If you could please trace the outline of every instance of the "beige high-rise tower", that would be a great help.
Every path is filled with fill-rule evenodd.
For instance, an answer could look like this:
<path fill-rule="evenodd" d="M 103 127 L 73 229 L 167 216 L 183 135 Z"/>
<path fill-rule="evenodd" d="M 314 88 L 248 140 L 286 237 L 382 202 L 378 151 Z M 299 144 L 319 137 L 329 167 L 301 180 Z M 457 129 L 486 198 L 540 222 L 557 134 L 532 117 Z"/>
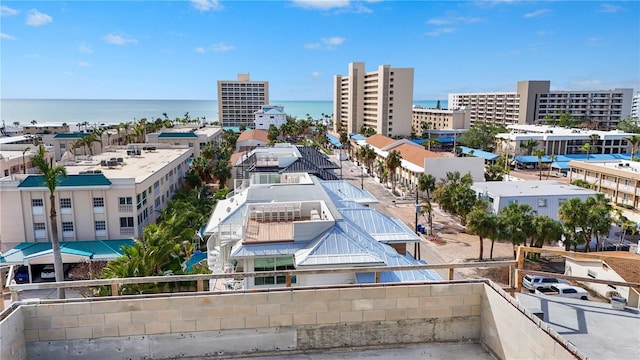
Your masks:
<path fill-rule="evenodd" d="M 388 65 L 380 65 L 376 71 L 365 72 L 365 64 L 361 62 L 349 63 L 349 72 L 347 76 L 336 75 L 334 83 L 334 130 L 339 122 L 342 126 L 342 130 L 351 133 L 359 133 L 363 126 L 374 129 L 376 133 L 391 137 L 396 136 L 408 136 L 411 132 L 412 116 L 414 68 L 392 68 Z"/>
<path fill-rule="evenodd" d="M 236 81 L 228 80 L 220 80 L 217 82 L 218 92 L 218 120 L 221 126 L 239 126 L 243 124 L 250 128 L 254 128 L 255 117 L 254 112 L 259 111 L 262 105 L 269 105 L 269 87 L 267 81 L 250 81 L 250 74 L 238 74 Z"/>

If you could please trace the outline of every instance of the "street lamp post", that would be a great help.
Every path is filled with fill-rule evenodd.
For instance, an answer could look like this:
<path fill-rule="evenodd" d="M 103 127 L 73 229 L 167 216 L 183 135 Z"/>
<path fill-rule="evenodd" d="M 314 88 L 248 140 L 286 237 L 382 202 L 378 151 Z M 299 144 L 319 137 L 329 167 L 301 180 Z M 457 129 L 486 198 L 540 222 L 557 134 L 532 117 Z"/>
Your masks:
<path fill-rule="evenodd" d="M 363 191 L 364 187 L 364 164 L 361 164 L 361 188 Z"/>

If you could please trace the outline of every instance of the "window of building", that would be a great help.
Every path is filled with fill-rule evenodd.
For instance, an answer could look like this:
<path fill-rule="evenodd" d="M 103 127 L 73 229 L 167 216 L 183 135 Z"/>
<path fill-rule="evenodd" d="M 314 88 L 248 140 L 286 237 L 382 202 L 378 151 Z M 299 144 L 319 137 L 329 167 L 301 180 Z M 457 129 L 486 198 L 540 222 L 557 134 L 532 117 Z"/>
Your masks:
<path fill-rule="evenodd" d="M 94 226 L 94 227 L 96 231 L 102 231 L 106 230 L 106 221 L 102 220 L 98 220 L 100 221 L 95 221 Z"/>
<path fill-rule="evenodd" d="M 263 271 L 277 271 L 294 270 L 293 259 L 292 257 L 277 257 L 273 258 L 258 258 L 254 259 L 254 271 L 258 272 Z M 263 277 L 254 277 L 255 285 L 263 285 L 286 284 L 286 276 L 267 276 Z M 296 283 L 296 277 L 292 275 L 291 280 L 292 283 Z"/>
<path fill-rule="evenodd" d="M 44 213 L 44 204 L 43 199 L 32 199 L 32 214 L 35 215 L 43 215 Z"/>
<path fill-rule="evenodd" d="M 34 228 L 35 238 L 46 238 L 46 226 L 44 222 L 36 222 L 32 225 L 34 225 Z"/>
<path fill-rule="evenodd" d="M 65 232 L 72 232 L 74 231 L 74 227 L 73 222 L 62 222 L 62 231 Z"/>
<path fill-rule="evenodd" d="M 71 203 L 71 199 L 69 198 L 60 198 L 60 207 L 61 209 L 66 208 L 70 208 L 72 207 Z"/>
<path fill-rule="evenodd" d="M 546 207 L 547 205 L 547 199 L 539 199 L 537 200 L 538 206 L 539 207 Z"/>
<path fill-rule="evenodd" d="M 134 226 L 134 221 L 133 217 L 120 217 L 120 227 L 123 228 L 133 228 Z"/>
<path fill-rule="evenodd" d="M 132 197 L 119 197 L 119 205 L 132 205 Z"/>
<path fill-rule="evenodd" d="M 104 208 L 104 198 L 102 197 L 94 197 L 93 200 L 93 207 L 96 208 Z"/>
<path fill-rule="evenodd" d="M 32 207 L 43 207 L 43 199 L 32 199 Z"/>

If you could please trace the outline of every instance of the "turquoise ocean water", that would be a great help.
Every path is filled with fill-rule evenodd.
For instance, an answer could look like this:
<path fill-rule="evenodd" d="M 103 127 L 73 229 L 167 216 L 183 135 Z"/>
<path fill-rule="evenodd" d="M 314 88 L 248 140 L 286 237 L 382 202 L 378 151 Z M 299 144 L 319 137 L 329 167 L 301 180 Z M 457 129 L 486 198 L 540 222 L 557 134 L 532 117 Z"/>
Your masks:
<path fill-rule="evenodd" d="M 0 119 L 10 126 L 15 122 L 27 124 L 34 120 L 40 123 L 60 123 L 65 122 L 71 125 L 84 122 L 94 125 L 108 125 L 137 120 L 143 118 L 151 119 L 162 118 L 165 112 L 170 119 L 182 117 L 188 112 L 191 118 L 204 118 L 208 121 L 217 121 L 217 100 L 83 100 L 41 99 L 0 99 Z M 322 114 L 333 115 L 333 101 L 286 101 L 272 100 L 271 104 L 284 106 L 285 113 L 300 118 L 306 118 L 307 114 L 316 119 L 322 118 Z M 425 107 L 436 107 L 436 100 L 415 100 L 414 104 Z M 447 100 L 441 100 L 441 107 L 446 108 Z"/>

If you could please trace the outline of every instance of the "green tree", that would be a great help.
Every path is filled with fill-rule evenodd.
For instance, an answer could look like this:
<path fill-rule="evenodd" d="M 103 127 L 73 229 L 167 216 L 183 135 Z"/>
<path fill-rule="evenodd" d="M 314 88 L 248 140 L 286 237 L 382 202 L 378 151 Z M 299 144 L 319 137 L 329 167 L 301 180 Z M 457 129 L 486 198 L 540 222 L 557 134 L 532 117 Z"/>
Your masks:
<path fill-rule="evenodd" d="M 497 220 L 495 215 L 488 213 L 486 206 L 477 206 L 467 215 L 466 228 L 468 233 L 479 236 L 479 261 L 483 261 L 484 241 L 485 238 L 490 238 L 494 235 Z"/>
<path fill-rule="evenodd" d="M 542 171 L 543 169 L 542 158 L 545 154 L 544 150 L 541 149 L 537 149 L 533 151 L 533 155 L 537 157 L 538 161 L 539 179 L 540 180 L 542 180 Z"/>
<path fill-rule="evenodd" d="M 571 113 L 567 111 L 563 111 L 562 113 L 561 111 L 558 121 L 558 125 L 562 127 L 566 127 L 571 128 L 576 126 L 578 122 L 578 121 Z"/>
<path fill-rule="evenodd" d="M 637 147 L 640 142 L 640 136 L 634 134 L 627 138 L 626 139 L 628 143 L 631 147 L 631 161 L 634 161 L 635 154 Z"/>
<path fill-rule="evenodd" d="M 581 179 L 577 179 L 573 181 L 572 180 L 571 184 L 577 186 L 587 189 L 591 189 L 592 187 L 592 186 L 588 181 Z"/>
<path fill-rule="evenodd" d="M 459 218 L 463 226 L 466 221 L 466 216 L 473 208 L 476 204 L 476 194 L 471 188 L 473 180 L 470 172 L 461 177 L 460 173 L 456 171 L 454 172 L 447 172 L 445 178 L 441 179 L 433 193 L 434 199 L 439 205 L 441 209 Z"/>
<path fill-rule="evenodd" d="M 550 163 L 548 167 L 547 175 L 546 179 L 548 180 L 551 172 L 551 164 L 557 160 L 557 156 L 552 154 L 550 155 L 548 155 L 548 156 Z"/>
<path fill-rule="evenodd" d="M 533 150 L 537 147 L 539 143 L 535 140 L 533 139 L 529 139 L 526 141 L 521 143 L 520 146 L 521 149 L 525 149 L 527 155 L 532 155 Z"/>
<path fill-rule="evenodd" d="M 534 232 L 533 223 L 533 219 L 536 215 L 536 212 L 527 204 L 519 204 L 514 202 L 502 209 L 498 215 L 498 227 L 502 233 L 501 238 L 510 239 L 514 248 L 514 258 L 515 256 L 515 247 L 524 244 L 526 245 L 528 239 L 532 237 Z"/>
<path fill-rule="evenodd" d="M 430 230 L 429 235 L 433 235 L 433 221 L 432 212 L 431 193 L 435 190 L 436 186 L 436 179 L 430 174 L 422 174 L 419 178 L 419 191 L 426 192 L 426 196 L 427 204 L 426 208 L 429 216 L 428 220 L 429 224 L 429 228 Z"/>
<path fill-rule="evenodd" d="M 612 207 L 603 193 L 596 193 L 593 197 L 589 197 L 585 201 L 586 206 L 588 211 L 587 214 L 586 228 L 587 238 L 591 239 L 594 235 L 596 239 L 596 251 L 601 251 L 600 237 L 608 235 L 611 227 L 612 219 L 611 215 L 612 211 Z"/>
<path fill-rule="evenodd" d="M 532 221 L 533 230 L 529 247 L 535 247 L 542 248 L 544 244 L 551 244 L 561 239 L 563 232 L 563 228 L 561 223 L 545 215 L 538 215 L 533 218 Z M 535 257 L 539 257 L 539 254 L 535 254 Z"/>
<path fill-rule="evenodd" d="M 494 151 L 495 143 L 495 135 L 499 133 L 504 133 L 508 131 L 503 125 L 495 125 L 488 122 L 478 121 L 480 122 L 475 122 L 473 126 L 459 137 L 458 142 L 469 147 L 479 149 L 490 152 Z"/>
<path fill-rule="evenodd" d="M 49 198 L 50 202 L 50 230 L 52 249 L 54 260 L 54 269 L 56 282 L 60 282 L 64 281 L 64 272 L 62 259 L 58 235 L 58 229 L 56 209 L 55 193 L 56 189 L 60 182 L 60 178 L 66 178 L 67 174 L 64 166 L 54 166 L 52 158 L 47 161 L 47 153 L 43 145 L 39 145 L 37 153 L 32 162 L 42 175 L 44 184 L 50 192 Z M 57 288 L 57 295 L 59 299 L 65 298 L 65 292 L 64 288 Z"/>
<path fill-rule="evenodd" d="M 268 138 L 270 143 L 275 143 L 279 135 L 279 131 L 277 127 L 273 124 L 270 124 L 268 130 Z"/>
<path fill-rule="evenodd" d="M 247 128 L 246 124 L 240 124 L 239 127 L 239 131 L 243 132 L 243 131 L 247 130 Z"/>
<path fill-rule="evenodd" d="M 504 176 L 504 170 L 502 166 L 497 164 L 491 164 L 487 166 L 486 165 L 484 174 L 485 180 L 486 181 L 502 181 Z"/>
<path fill-rule="evenodd" d="M 23 174 L 26 174 L 26 165 L 25 154 L 28 152 L 30 152 L 31 148 L 28 146 L 24 148 L 22 152 L 23 168 Z"/>
<path fill-rule="evenodd" d="M 640 134 L 640 126 L 639 126 L 637 121 L 635 120 L 629 115 L 624 119 L 618 122 L 616 129 L 617 127 L 617 129 L 627 133 L 636 134 Z"/>
<path fill-rule="evenodd" d="M 564 246 L 566 251 L 569 251 L 573 245 L 575 251 L 577 246 L 584 244 L 586 242 L 584 230 L 587 226 L 586 222 L 588 218 L 588 209 L 585 203 L 579 198 L 575 197 L 567 200 L 560 205 L 558 214 L 559 218 L 563 223 Z"/>
<path fill-rule="evenodd" d="M 392 184 L 392 190 L 395 194 L 395 189 L 397 180 L 397 176 L 396 171 L 401 165 L 402 158 L 400 154 L 397 150 L 393 150 L 388 153 L 385 162 L 386 168 L 388 169 L 391 176 Z"/>
<path fill-rule="evenodd" d="M 589 158 L 592 148 L 591 144 L 587 142 L 588 143 L 584 143 L 580 149 L 582 151 L 587 153 L 587 157 L 586 160 L 589 160 Z"/>

